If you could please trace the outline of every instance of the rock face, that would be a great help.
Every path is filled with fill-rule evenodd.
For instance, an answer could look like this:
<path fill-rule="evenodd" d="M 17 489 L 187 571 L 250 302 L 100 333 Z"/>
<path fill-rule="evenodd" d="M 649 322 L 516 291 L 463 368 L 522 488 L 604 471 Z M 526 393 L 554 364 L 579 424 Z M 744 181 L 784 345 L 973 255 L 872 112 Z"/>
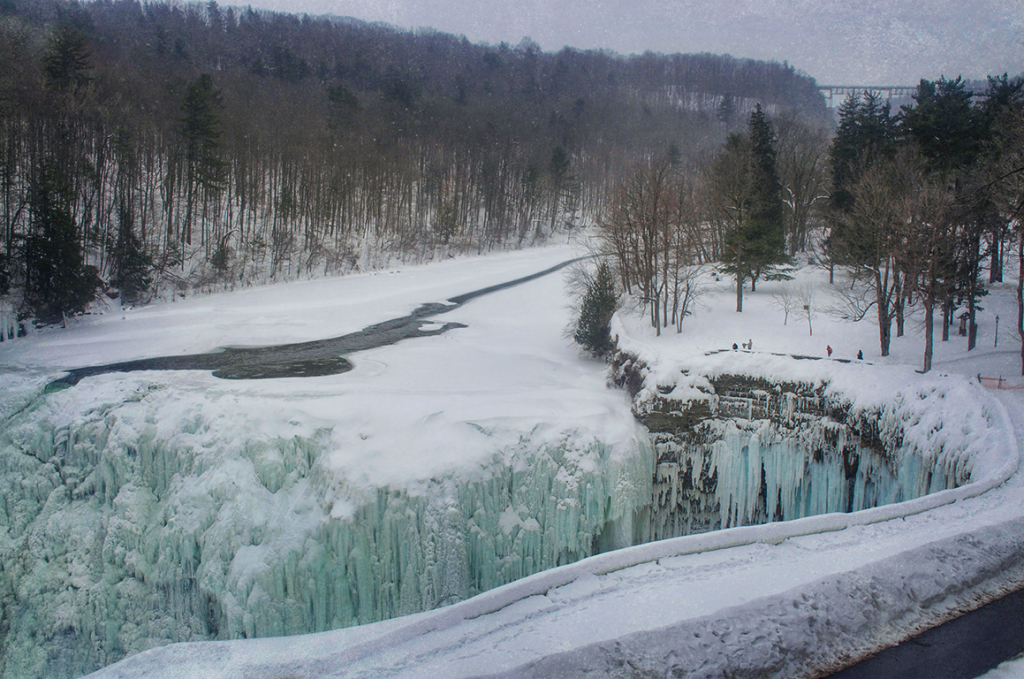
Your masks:
<path fill-rule="evenodd" d="M 902 427 L 899 421 L 887 423 L 882 433 L 879 413 L 850 414 L 849 404 L 827 395 L 826 385 L 771 381 L 745 375 L 724 374 L 709 378 L 683 373 L 680 385 L 643 386 L 644 366 L 633 357 L 618 356 L 614 364 L 615 381 L 634 393 L 633 414 L 648 428 L 656 457 L 650 523 L 650 539 L 661 539 L 743 525 L 750 525 L 833 512 L 849 512 L 902 501 L 966 482 L 967 473 L 952 474 L 903 450 Z"/>

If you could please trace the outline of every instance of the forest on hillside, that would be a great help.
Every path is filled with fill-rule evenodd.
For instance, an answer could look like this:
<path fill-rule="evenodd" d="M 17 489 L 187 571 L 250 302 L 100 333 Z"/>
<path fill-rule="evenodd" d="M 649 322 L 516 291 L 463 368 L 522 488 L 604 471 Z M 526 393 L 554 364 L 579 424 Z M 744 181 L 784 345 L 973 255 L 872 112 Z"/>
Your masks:
<path fill-rule="evenodd" d="M 527 38 L 516 45 L 475 45 L 460 37 L 429 31 L 412 33 L 344 18 L 303 16 L 174 1 L 98 0 L 0 0 L 0 294 L 21 318 L 60 318 L 81 309 L 100 290 L 123 303 L 286 278 L 364 270 L 397 261 L 422 262 L 457 253 L 523 246 L 590 224 L 603 212 L 617 183 L 638 163 L 663 155 L 688 164 L 719 148 L 730 131 L 744 128 L 755 105 L 819 130 L 832 124 L 815 82 L 788 65 L 712 55 L 619 54 L 568 49 L 547 54 Z"/>

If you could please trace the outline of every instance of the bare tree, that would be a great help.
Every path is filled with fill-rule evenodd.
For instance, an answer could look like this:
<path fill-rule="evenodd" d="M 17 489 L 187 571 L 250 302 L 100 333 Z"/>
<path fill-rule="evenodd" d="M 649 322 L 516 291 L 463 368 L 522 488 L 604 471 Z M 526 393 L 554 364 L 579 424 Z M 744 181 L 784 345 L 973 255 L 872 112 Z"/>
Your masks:
<path fill-rule="evenodd" d="M 906 274 L 908 292 L 914 292 L 925 310 L 925 341 L 923 373 L 931 370 L 934 342 L 934 312 L 951 294 L 957 274 L 956 251 L 960 235 L 958 231 L 954 195 L 949 185 L 923 172 L 923 164 L 910 157 L 902 157 L 898 167 L 901 177 L 899 183 L 906 189 L 902 194 L 899 208 L 903 217 L 895 222 L 898 232 L 896 240 L 902 267 Z"/>
<path fill-rule="evenodd" d="M 772 295 L 772 305 L 784 311 L 784 325 L 788 325 L 788 315 L 798 307 L 797 293 L 789 282 L 783 282 L 779 287 Z"/>
<path fill-rule="evenodd" d="M 867 285 L 873 293 L 864 313 L 873 305 L 877 311 L 881 356 L 889 356 L 892 322 L 897 313 L 898 301 L 903 294 L 904 278 L 897 256 L 897 223 L 901 216 L 899 198 L 905 189 L 899 183 L 898 162 L 886 161 L 864 172 L 852 186 L 850 192 L 854 198 L 853 209 L 837 218 L 843 221 L 846 245 L 851 254 L 853 276 Z M 848 301 L 856 301 L 856 297 L 848 297 Z"/>
<path fill-rule="evenodd" d="M 617 187 L 608 209 L 599 224 L 605 252 L 614 257 L 621 285 L 627 293 L 635 296 L 641 308 L 649 312 L 651 323 L 658 333 L 671 324 L 680 332 L 683 320 L 700 294 L 701 246 L 692 218 L 696 210 L 690 186 L 694 180 L 693 176 L 673 167 L 667 160 L 657 160 L 637 166 L 631 175 Z"/>
<path fill-rule="evenodd" d="M 670 217 L 673 212 L 671 205 L 670 168 L 666 161 L 639 166 L 629 178 L 620 184 L 600 225 L 608 249 L 616 256 L 621 284 L 627 293 L 638 295 L 641 306 L 650 311 L 652 325 L 659 333 L 663 325 L 662 303 L 666 282 L 662 274 L 666 252 L 665 242 L 670 231 Z"/>
<path fill-rule="evenodd" d="M 813 329 L 812 322 L 817 314 L 814 298 L 814 288 L 809 285 L 803 285 L 798 288 L 795 296 L 798 311 L 802 317 L 806 318 L 808 323 L 809 335 L 813 336 Z"/>
<path fill-rule="evenodd" d="M 786 207 L 785 217 L 789 254 L 793 255 L 807 249 L 809 230 L 827 200 L 829 187 L 828 166 L 829 134 L 824 128 L 810 126 L 790 112 L 775 121 L 778 143 L 777 155 L 779 176 L 783 187 L 783 200 Z"/>
<path fill-rule="evenodd" d="M 1004 113 L 997 122 L 1004 143 L 998 161 L 992 171 L 995 176 L 992 181 L 994 201 L 1002 218 L 1006 223 L 1016 225 L 1018 244 L 1018 258 L 1019 266 L 1017 290 L 1018 316 L 1017 329 L 1021 342 L 1021 369 L 1024 376 L 1024 110 L 1019 106 L 1013 110 Z"/>

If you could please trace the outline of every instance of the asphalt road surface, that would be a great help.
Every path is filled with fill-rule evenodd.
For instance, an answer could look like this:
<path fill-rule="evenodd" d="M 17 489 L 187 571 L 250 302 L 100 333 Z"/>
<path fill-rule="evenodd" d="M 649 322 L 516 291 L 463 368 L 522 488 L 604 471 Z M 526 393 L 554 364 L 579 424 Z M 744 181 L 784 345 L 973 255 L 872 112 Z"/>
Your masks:
<path fill-rule="evenodd" d="M 930 630 L 831 676 L 834 679 L 975 679 L 1005 661 L 1024 653 L 1024 590 L 1019 590 L 965 615 Z"/>

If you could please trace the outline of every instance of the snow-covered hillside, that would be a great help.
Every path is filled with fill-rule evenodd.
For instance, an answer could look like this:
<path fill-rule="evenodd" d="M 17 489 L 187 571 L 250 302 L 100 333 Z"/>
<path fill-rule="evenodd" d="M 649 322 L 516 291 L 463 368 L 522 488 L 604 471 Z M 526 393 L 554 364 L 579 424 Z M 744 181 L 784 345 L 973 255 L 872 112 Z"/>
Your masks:
<path fill-rule="evenodd" d="M 364 276 L 280 285 L 83 318 L 66 331 L 52 330 L 0 345 L 4 518 L 4 599 L 6 676 L 71 675 L 166 642 L 276 635 L 300 628 L 321 630 L 444 606 L 391 620 L 307 636 L 245 641 L 202 641 L 146 651 L 100 672 L 97 676 L 139 677 L 583 675 L 687 669 L 697 676 L 747 675 L 762 667 L 780 677 L 834 667 L 1024 583 L 1024 482 L 1016 472 L 1024 408 L 1021 392 L 988 393 L 970 376 L 1008 376 L 1020 369 L 1012 335 L 1012 289 L 994 290 L 981 320 L 981 348 L 968 357 L 961 337 L 939 346 L 933 375 L 919 376 L 920 329 L 913 320 L 887 360 L 877 357 L 875 326 L 815 316 L 813 330 L 772 306 L 772 282 L 747 297 L 744 314 L 735 314 L 728 280 L 714 284 L 681 333 L 654 337 L 641 318 L 623 312 L 615 322 L 621 345 L 645 360 L 651 384 L 686 391 L 682 373 L 741 373 L 823 384 L 864 412 L 887 412 L 925 456 L 938 447 L 971 472 L 971 484 L 895 505 L 684 537 L 583 557 L 634 541 L 634 514 L 647 502 L 653 465 L 645 433 L 633 418 L 627 393 L 607 388 L 604 364 L 582 357 L 563 335 L 569 316 L 561 273 L 474 300 L 443 318 L 468 327 L 352 355 L 354 371 L 328 377 L 227 381 L 199 372 L 109 373 L 42 397 L 42 388 L 66 368 L 230 346 L 292 342 L 340 335 L 451 297 L 538 271 L 575 255 L 572 247 L 555 247 Z M 799 279 L 814 282 L 820 307 L 827 305 L 824 273 L 807 267 Z M 997 313 L 1002 313 L 1000 347 L 990 347 Z M 732 352 L 730 346 L 750 340 L 754 350 Z"/>

